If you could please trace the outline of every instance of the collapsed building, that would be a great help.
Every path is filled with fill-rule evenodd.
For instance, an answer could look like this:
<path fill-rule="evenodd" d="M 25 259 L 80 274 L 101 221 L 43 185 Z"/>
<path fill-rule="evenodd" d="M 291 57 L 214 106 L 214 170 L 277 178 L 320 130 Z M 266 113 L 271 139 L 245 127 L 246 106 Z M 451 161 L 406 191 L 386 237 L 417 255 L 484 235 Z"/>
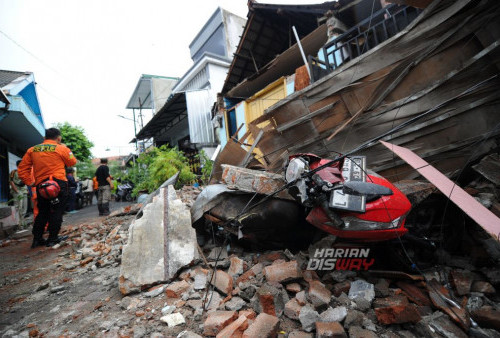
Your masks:
<path fill-rule="evenodd" d="M 245 124 L 245 133 L 232 133 L 239 142 L 227 143 L 216 163 L 239 165 L 258 165 L 267 170 L 276 171 L 290 154 L 311 152 L 328 158 L 349 151 L 407 121 L 414 119 L 413 123 L 386 136 L 385 140 L 411 149 L 445 173 L 451 174 L 497 147 L 499 116 L 496 112 L 498 108 L 498 5 L 493 2 L 461 1 L 428 1 L 418 2 L 421 11 L 406 5 L 391 4 L 378 10 L 378 1 L 374 2 L 373 15 L 356 17 L 356 6 L 369 5 L 371 1 L 352 1 L 333 10 L 321 32 L 326 40 L 329 31 L 329 41 L 319 50 L 318 55 L 310 54 L 307 66 L 311 74 L 310 80 L 306 72 L 293 69 L 283 70 L 280 65 L 294 52 L 297 62 L 301 59 L 295 44 L 241 82 L 235 84 L 233 72 L 240 59 L 235 58 L 224 88 L 226 98 L 247 97 L 245 105 L 251 104 L 252 96 L 273 78 L 283 76 L 294 79 L 295 91 L 285 97 L 269 101 L 267 109 L 238 123 Z M 369 167 L 392 180 L 411 178 L 418 176 L 379 144 L 374 143 L 359 152 L 367 156 Z M 307 53 L 308 43 L 319 33 L 315 31 L 304 37 L 303 46 Z M 255 160 L 243 162 L 248 151 Z M 243 49 L 246 41 L 244 37 L 238 47 Z M 410 5 L 412 1 L 397 2 Z M 213 174 L 219 179 L 220 171 Z"/>

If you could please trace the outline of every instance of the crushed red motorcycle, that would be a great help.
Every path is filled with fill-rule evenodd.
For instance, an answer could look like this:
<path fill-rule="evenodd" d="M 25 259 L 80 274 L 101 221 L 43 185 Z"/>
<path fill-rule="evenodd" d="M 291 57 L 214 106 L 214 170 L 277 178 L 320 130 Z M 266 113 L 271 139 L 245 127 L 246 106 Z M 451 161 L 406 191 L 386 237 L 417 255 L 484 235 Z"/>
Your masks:
<path fill-rule="evenodd" d="M 201 232 L 232 234 L 242 241 L 248 241 L 256 245 L 270 247 L 297 247 L 316 238 L 324 236 L 325 232 L 350 241 L 367 242 L 384 241 L 400 237 L 408 231 L 405 227 L 405 219 L 411 208 L 411 204 L 404 194 L 386 179 L 366 169 L 366 158 L 362 156 L 351 156 L 337 160 L 324 159 L 312 154 L 297 154 L 290 157 L 284 169 L 283 189 L 287 189 L 290 197 L 286 199 L 245 191 L 230 189 L 224 184 L 216 184 L 207 186 L 198 197 L 191 210 L 193 225 Z"/>
<path fill-rule="evenodd" d="M 302 205 L 311 209 L 306 219 L 311 224 L 326 232 L 341 238 L 362 241 L 380 241 L 392 239 L 402 236 L 408 231 L 404 225 L 406 216 L 411 208 L 411 204 L 404 194 L 386 179 L 372 172 L 366 172 L 366 158 L 362 156 L 355 156 L 329 164 L 330 160 L 320 158 L 312 154 L 298 154 L 290 157 L 285 176 L 287 183 L 294 183 L 289 189 L 290 194 Z M 307 175 L 309 171 L 327 165 L 312 175 Z"/>

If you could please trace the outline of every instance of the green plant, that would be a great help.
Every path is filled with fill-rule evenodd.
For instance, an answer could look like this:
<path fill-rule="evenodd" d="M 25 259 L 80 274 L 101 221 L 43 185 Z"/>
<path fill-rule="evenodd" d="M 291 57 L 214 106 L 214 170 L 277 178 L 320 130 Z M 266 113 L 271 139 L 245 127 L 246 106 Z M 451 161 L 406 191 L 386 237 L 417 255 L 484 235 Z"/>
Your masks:
<path fill-rule="evenodd" d="M 211 161 L 204 150 L 200 150 L 198 156 L 197 154 L 197 158 L 200 160 L 201 168 L 201 180 L 205 186 L 206 185 L 207 185 L 210 179 L 213 167 L 213 161 Z"/>
<path fill-rule="evenodd" d="M 94 166 L 90 160 L 82 160 L 84 161 L 79 161 L 75 166 L 77 170 L 77 174 L 79 178 L 87 177 L 91 179 L 94 175 L 97 168 Z"/>
<path fill-rule="evenodd" d="M 108 166 L 110 171 L 110 175 L 115 179 L 120 178 L 124 175 L 125 169 L 125 168 L 119 161 L 113 160 L 115 161 L 109 161 Z"/>
<path fill-rule="evenodd" d="M 79 126 L 73 126 L 69 122 L 59 123 L 53 126 L 61 131 L 62 141 L 65 145 L 69 147 L 78 161 L 83 161 L 90 160 L 92 156 L 91 149 L 94 145 L 87 137 L 83 128 Z"/>
<path fill-rule="evenodd" d="M 146 191 L 150 193 L 154 191 L 160 187 L 162 183 L 179 171 L 179 177 L 176 188 L 180 188 L 183 184 L 191 184 L 195 182 L 196 176 L 190 169 L 188 160 L 184 155 L 177 147 L 173 148 L 164 145 L 158 148 L 154 148 L 150 152 L 141 154 L 137 160 L 135 167 L 128 169 L 125 179 L 132 181 L 135 185 L 133 193 L 136 195 L 141 191 Z"/>

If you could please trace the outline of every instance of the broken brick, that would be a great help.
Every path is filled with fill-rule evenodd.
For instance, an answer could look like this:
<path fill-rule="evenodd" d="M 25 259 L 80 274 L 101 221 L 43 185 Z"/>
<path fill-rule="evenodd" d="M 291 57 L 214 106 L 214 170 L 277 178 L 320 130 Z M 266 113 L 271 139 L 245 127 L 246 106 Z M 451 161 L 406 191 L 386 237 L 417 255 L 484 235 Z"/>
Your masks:
<path fill-rule="evenodd" d="M 80 261 L 80 265 L 83 266 L 84 266 L 89 263 L 93 260 L 93 257 L 88 257 Z"/>
<path fill-rule="evenodd" d="M 232 294 L 233 286 L 233 278 L 227 273 L 221 270 L 217 270 L 215 274 L 216 275 L 211 278 L 210 277 L 210 282 L 213 286 L 224 294 L 226 295 L 230 295 Z"/>
<path fill-rule="evenodd" d="M 257 316 L 255 320 L 248 328 L 243 334 L 243 338 L 264 337 L 276 337 L 278 332 L 279 326 L 279 320 L 277 317 L 273 316 L 263 313 L 262 313 Z"/>
<path fill-rule="evenodd" d="M 300 305 L 304 306 L 307 303 L 305 291 L 299 291 L 295 296 L 295 297 Z"/>
<path fill-rule="evenodd" d="M 336 322 L 317 322 L 315 323 L 316 327 L 316 336 L 317 338 L 342 337 L 347 337 L 347 336 L 344 329 L 340 323 Z"/>
<path fill-rule="evenodd" d="M 496 292 L 495 288 L 489 283 L 488 282 L 480 281 L 476 281 L 472 284 L 471 291 L 474 292 L 480 292 L 486 294 L 495 294 Z"/>
<path fill-rule="evenodd" d="M 297 279 L 301 277 L 301 271 L 299 268 L 297 261 L 292 261 L 288 262 L 281 263 L 273 264 L 264 268 L 264 274 L 266 278 L 269 282 L 284 282 Z"/>
<path fill-rule="evenodd" d="M 258 263 L 241 275 L 236 281 L 236 285 L 239 286 L 239 284 L 243 282 L 247 282 L 250 278 L 254 277 L 261 272 L 262 272 L 263 266 L 261 263 Z"/>
<path fill-rule="evenodd" d="M 189 289 L 190 286 L 186 281 L 182 280 L 181 281 L 175 282 L 169 285 L 166 289 L 166 293 L 167 297 L 172 298 L 178 298 L 182 297 L 182 294 Z"/>
<path fill-rule="evenodd" d="M 41 334 L 40 333 L 37 329 L 33 329 L 29 331 L 29 337 L 37 337 Z"/>
<path fill-rule="evenodd" d="M 400 306 L 405 305 L 409 303 L 407 298 L 403 295 L 393 295 L 395 296 L 384 298 L 378 298 L 374 300 L 373 305 L 374 308 L 382 308 L 394 306 Z"/>
<path fill-rule="evenodd" d="M 228 325 L 217 334 L 216 338 L 225 338 L 240 337 L 242 336 L 244 331 L 248 328 L 249 324 L 248 325 L 248 320 L 245 316 L 241 316 L 236 320 Z"/>
<path fill-rule="evenodd" d="M 451 308 L 447 302 L 445 302 L 444 298 L 450 298 L 449 292 L 446 288 L 440 285 L 434 278 L 426 283 L 427 288 L 429 292 L 429 296 L 434 306 L 439 309 L 446 313 L 450 318 L 458 324 L 466 331 L 470 328 L 471 322 L 466 310 L 463 306 L 459 308 L 455 307 Z"/>
<path fill-rule="evenodd" d="M 284 315 L 291 319 L 298 320 L 299 318 L 300 311 L 302 307 L 298 302 L 296 298 L 293 298 L 285 304 Z"/>
<path fill-rule="evenodd" d="M 330 302 L 331 298 L 331 292 L 327 289 L 325 287 L 321 282 L 313 280 L 314 281 L 309 282 L 308 298 L 315 307 L 317 307 L 328 304 Z"/>
<path fill-rule="evenodd" d="M 332 292 L 335 297 L 339 297 L 342 293 L 346 293 L 346 295 L 349 291 L 351 286 L 351 282 L 347 280 L 339 283 L 336 283 L 333 287 Z"/>
<path fill-rule="evenodd" d="M 133 293 L 140 292 L 140 287 L 137 286 L 133 284 L 130 280 L 126 280 L 123 276 L 120 276 L 119 281 L 119 289 L 122 294 L 123 295 L 127 295 Z"/>
<path fill-rule="evenodd" d="M 379 308 L 375 308 L 375 313 L 378 321 L 382 324 L 388 325 L 393 324 L 399 324 L 411 322 L 412 323 L 417 323 L 421 318 L 420 314 L 414 304 L 406 304 L 404 305 L 397 305 Z"/>
<path fill-rule="evenodd" d="M 229 258 L 230 262 L 230 266 L 228 270 L 228 274 L 233 277 L 236 277 L 242 274 L 245 270 L 246 266 L 246 262 L 239 258 L 235 256 L 233 256 Z"/>
<path fill-rule="evenodd" d="M 274 316 L 279 316 L 283 313 L 286 302 L 288 302 L 288 296 L 285 291 L 273 286 L 266 283 L 259 288 L 256 292 L 258 303 L 258 312 L 268 314 Z"/>
<path fill-rule="evenodd" d="M 310 282 L 314 280 L 320 280 L 320 279 L 316 272 L 312 270 L 304 270 L 302 275 L 304 280 L 307 282 Z"/>
<path fill-rule="evenodd" d="M 286 290 L 293 293 L 297 293 L 301 291 L 302 289 L 300 285 L 301 284 L 295 283 L 291 283 L 286 285 Z"/>
<path fill-rule="evenodd" d="M 472 277 L 469 273 L 463 272 L 465 271 L 452 270 L 450 273 L 450 279 L 457 292 L 457 294 L 461 296 L 466 295 L 469 293 L 473 282 Z"/>
<path fill-rule="evenodd" d="M 247 310 L 243 310 L 239 311 L 239 315 L 241 316 L 245 316 L 248 319 L 255 319 L 257 315 L 255 311 L 252 309 L 245 309 Z"/>
<path fill-rule="evenodd" d="M 215 336 L 227 326 L 238 318 L 238 315 L 236 311 L 216 311 L 208 313 L 207 318 L 204 323 L 204 327 L 203 334 L 206 336 Z"/>
<path fill-rule="evenodd" d="M 430 299 L 426 293 L 420 288 L 413 284 L 407 283 L 409 282 L 398 281 L 396 285 L 400 288 L 401 288 L 404 294 L 413 302 L 418 305 L 423 306 L 429 306 L 432 304 Z"/>
<path fill-rule="evenodd" d="M 276 251 L 272 252 L 260 255 L 256 258 L 256 262 L 259 263 L 271 263 L 278 260 L 286 260 L 286 257 L 283 252 L 279 251 Z"/>

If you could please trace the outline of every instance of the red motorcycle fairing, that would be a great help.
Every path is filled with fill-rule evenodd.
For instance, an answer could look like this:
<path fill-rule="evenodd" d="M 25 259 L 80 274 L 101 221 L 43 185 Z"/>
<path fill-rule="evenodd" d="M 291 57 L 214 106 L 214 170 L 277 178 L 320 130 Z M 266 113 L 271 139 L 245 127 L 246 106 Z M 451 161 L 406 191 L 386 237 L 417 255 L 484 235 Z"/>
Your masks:
<path fill-rule="evenodd" d="M 408 213 L 411 208 L 411 204 L 403 193 L 388 181 L 379 177 L 368 175 L 368 181 L 388 187 L 395 193 L 390 196 L 384 196 L 374 201 L 366 203 L 366 213 L 340 213 L 341 218 L 351 217 L 372 222 L 375 224 L 380 223 L 376 227 L 381 227 L 384 223 L 391 228 L 367 230 L 358 230 L 340 229 L 327 224 L 331 221 L 321 207 L 317 207 L 311 210 L 306 219 L 311 224 L 326 232 L 330 233 L 338 237 L 366 242 L 371 242 L 388 240 L 397 238 L 402 236 L 409 231 L 404 225 L 404 221 L 403 217 Z M 391 220 L 396 220 L 396 224 L 391 225 Z"/>
<path fill-rule="evenodd" d="M 383 241 L 398 238 L 409 231 L 404 225 L 404 218 L 411 208 L 411 204 L 405 195 L 391 183 L 387 180 L 381 177 L 374 175 L 367 175 L 367 182 L 369 182 L 387 187 L 393 191 L 393 195 L 387 196 L 383 196 L 373 201 L 366 203 L 366 211 L 362 213 L 344 212 L 338 211 L 339 215 L 344 219 L 360 220 L 373 228 L 360 230 L 344 228 L 344 229 L 328 225 L 331 221 L 322 208 L 318 206 L 312 209 L 306 219 L 311 224 L 326 232 L 330 233 L 338 237 L 365 242 Z M 341 161 L 335 163 L 331 166 L 321 170 L 317 173 L 322 179 L 335 184 L 344 181 L 340 169 L 342 164 Z M 315 155 L 311 154 L 297 154 L 290 158 L 301 156 L 308 156 L 311 160 L 309 164 L 310 168 L 314 169 L 329 162 L 331 160 L 322 159 Z"/>

